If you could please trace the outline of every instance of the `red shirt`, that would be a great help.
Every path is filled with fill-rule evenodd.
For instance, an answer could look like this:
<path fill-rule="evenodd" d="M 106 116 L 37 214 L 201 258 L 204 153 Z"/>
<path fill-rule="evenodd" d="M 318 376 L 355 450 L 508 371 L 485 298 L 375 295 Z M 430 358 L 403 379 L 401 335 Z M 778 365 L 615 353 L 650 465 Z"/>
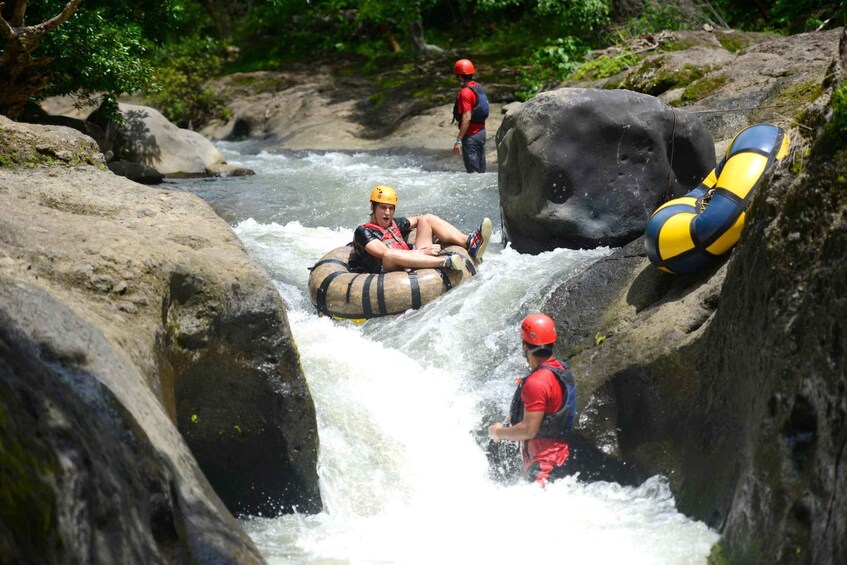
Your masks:
<path fill-rule="evenodd" d="M 559 368 L 564 368 L 557 359 L 547 361 L 528 377 L 521 392 L 521 400 L 524 405 L 524 412 L 533 412 L 544 411 L 545 415 L 554 413 L 560 408 L 563 401 L 562 388 L 554 374 L 548 370 L 544 370 L 545 365 L 553 365 Z M 522 451 L 523 461 L 522 468 L 524 472 L 536 461 L 546 462 L 555 467 L 563 465 L 569 454 L 568 444 L 558 439 L 542 438 L 523 441 Z"/>
<path fill-rule="evenodd" d="M 457 96 L 457 109 L 460 115 L 467 111 L 472 111 L 477 102 L 477 95 L 472 89 L 465 85 L 459 92 Z M 470 123 L 465 134 L 467 136 L 475 134 L 485 127 L 484 121 L 483 123 Z M 476 81 L 470 81 L 468 85 L 477 85 Z"/>

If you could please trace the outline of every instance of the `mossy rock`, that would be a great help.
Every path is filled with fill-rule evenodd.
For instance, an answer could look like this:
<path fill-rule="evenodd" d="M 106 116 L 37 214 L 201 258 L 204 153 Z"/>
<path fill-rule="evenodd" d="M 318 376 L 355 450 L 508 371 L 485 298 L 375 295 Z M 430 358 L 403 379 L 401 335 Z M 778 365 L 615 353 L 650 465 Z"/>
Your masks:
<path fill-rule="evenodd" d="M 105 170 L 105 161 L 94 140 L 74 130 L 57 126 L 36 128 L 27 124 L 17 123 L 0 116 L 0 168 L 33 168 L 41 166 L 55 166 L 72 167 L 82 165 L 92 165 Z"/>
<path fill-rule="evenodd" d="M 750 114 L 750 122 L 769 122 L 774 120 L 774 116 L 791 116 L 799 119 L 804 113 L 806 106 L 818 98 L 823 92 L 823 85 L 818 81 L 795 82 L 775 91 L 773 95 L 769 96 L 762 102 L 761 107 Z"/>
<path fill-rule="evenodd" d="M 679 101 L 681 105 L 685 105 L 699 101 L 719 90 L 729 79 L 727 75 L 722 73 L 711 75 L 707 75 L 693 82 L 687 86 L 681 95 Z"/>
<path fill-rule="evenodd" d="M 54 532 L 57 502 L 52 479 L 58 466 L 55 457 L 33 438 L 29 436 L 30 430 L 20 430 L 16 423 L 16 419 L 27 419 L 19 405 L 9 407 L 17 415 L 10 419 L 4 406 L 0 405 L 0 482 L 4 486 L 0 490 L 0 522 L 9 528 L 17 550 L 24 554 L 37 553 L 38 548 L 55 545 L 56 541 Z M 20 400 L 17 396 L 5 386 L 0 386 L 4 398 Z M 0 561 L 6 562 L 2 550 L 0 546 Z"/>
<path fill-rule="evenodd" d="M 735 30 L 718 30 L 713 34 L 723 48 L 732 53 L 736 53 L 752 45 L 777 38 L 777 34 L 770 33 L 750 32 Z"/>
<path fill-rule="evenodd" d="M 625 70 L 638 62 L 638 57 L 634 55 L 624 54 L 618 54 L 616 55 L 603 55 L 595 59 L 589 60 L 581 64 L 575 72 L 569 77 L 573 80 L 599 80 L 611 77 Z"/>
<path fill-rule="evenodd" d="M 684 87 L 699 79 L 705 74 L 712 70 L 711 66 L 701 68 L 690 64 L 676 65 L 663 56 L 658 56 L 646 60 L 636 69 L 632 72 L 621 82 L 620 87 L 639 92 L 652 95 L 659 95 L 671 89 Z"/>
<path fill-rule="evenodd" d="M 661 50 L 666 52 L 683 51 L 696 47 L 713 48 L 718 47 L 719 43 L 714 34 L 702 31 L 674 31 L 671 39 L 661 42 Z"/>

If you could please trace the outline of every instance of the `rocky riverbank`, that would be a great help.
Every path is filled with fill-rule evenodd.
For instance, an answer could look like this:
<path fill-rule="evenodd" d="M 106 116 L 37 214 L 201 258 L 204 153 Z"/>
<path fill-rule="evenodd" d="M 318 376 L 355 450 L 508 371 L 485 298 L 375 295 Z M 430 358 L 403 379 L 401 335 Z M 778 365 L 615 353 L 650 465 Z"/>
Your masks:
<path fill-rule="evenodd" d="M 634 241 L 553 291 L 546 307 L 564 329 L 558 343 L 582 381 L 585 402 L 579 427 L 596 444 L 646 475 L 661 473 L 669 477 L 681 510 L 721 530 L 722 540 L 712 553 L 716 563 L 842 563 L 846 554 L 847 500 L 843 487 L 847 478 L 843 461 L 847 372 L 843 352 L 847 346 L 842 320 L 847 313 L 844 284 L 847 274 L 844 215 L 847 211 L 845 140 L 828 132 L 826 124 L 833 114 L 832 92 L 846 82 L 847 34 L 841 32 L 840 45 L 813 89 L 820 96 L 798 109 L 797 122 L 788 123 L 794 146 L 791 158 L 760 186 L 749 209 L 748 224 L 735 251 L 722 264 L 708 271 L 683 277 L 661 273 L 647 260 L 642 240 Z M 713 95 L 725 100 L 726 92 Z"/>
<path fill-rule="evenodd" d="M 308 512 L 322 508 L 316 469 L 318 443 L 315 414 L 281 298 L 267 275 L 255 265 L 229 227 L 201 200 L 190 195 L 145 187 L 108 172 L 94 140 L 69 128 L 18 124 L 0 117 L 0 148 L 5 161 L 0 170 L 0 390 L 0 444 L 4 490 L 2 562 L 153 562 L 177 560 L 251 563 L 263 560 L 231 513 L 275 515 L 295 507 Z"/>
<path fill-rule="evenodd" d="M 8 501 L 0 510 L 13 542 L 0 546 L 0 561 L 142 561 L 259 562 L 262 558 L 231 516 L 233 512 L 317 511 L 321 506 L 316 469 L 317 437 L 314 410 L 281 300 L 266 274 L 256 267 L 228 226 L 197 198 L 141 186 L 107 172 L 102 154 L 88 137 L 67 128 L 0 122 L 0 364 L 2 465 Z M 624 247 L 580 276 L 552 290 L 547 308 L 563 328 L 559 346 L 582 380 L 580 431 L 610 454 L 645 473 L 666 473 L 683 510 L 722 530 L 721 553 L 731 561 L 837 563 L 845 557 L 845 467 L 841 462 L 845 413 L 844 318 L 844 157 L 819 135 L 832 112 L 831 91 L 843 83 L 847 42 L 840 31 L 786 37 L 696 33 L 663 35 L 667 48 L 614 77 L 564 86 L 629 88 L 658 97 L 703 118 L 719 154 L 733 134 L 750 122 L 770 122 L 789 131 L 795 148 L 791 159 L 759 191 L 751 208 L 748 228 L 730 259 L 713 271 L 685 278 L 658 273 L 646 259 L 640 242 L 615 241 Z M 452 154 L 449 85 L 423 103 L 414 92 L 328 71 L 235 75 L 218 81 L 233 119 L 203 127 L 208 138 L 261 138 L 280 150 L 410 151 L 431 156 L 431 167 L 462 169 Z M 482 66 L 479 74 L 494 103 L 489 128 L 491 163 L 496 163 L 494 133 L 514 97 L 509 88 L 486 79 L 502 73 Z M 532 177 L 499 155 L 500 191 Z M 520 187 L 537 202 L 539 215 L 556 196 L 541 178 Z M 557 245 L 592 246 L 611 241 L 602 229 L 594 239 L 538 236 Z M 527 128 L 514 116 L 510 127 L 515 138 Z M 443 72 L 423 67 L 421 81 Z M 609 117 L 627 122 L 626 107 Z M 531 213 L 514 225 L 534 223 Z M 655 203 L 641 209 L 644 221 Z"/>

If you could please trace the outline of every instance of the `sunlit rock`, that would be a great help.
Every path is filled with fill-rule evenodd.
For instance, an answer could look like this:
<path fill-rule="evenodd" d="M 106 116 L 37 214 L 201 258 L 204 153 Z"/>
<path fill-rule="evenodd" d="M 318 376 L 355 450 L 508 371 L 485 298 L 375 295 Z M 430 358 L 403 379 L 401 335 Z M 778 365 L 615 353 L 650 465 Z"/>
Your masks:
<path fill-rule="evenodd" d="M 144 187 L 107 171 L 92 139 L 65 127 L 43 127 L 0 120 L 3 148 L 0 170 L 0 313 L 3 353 L 0 375 L 0 432 L 5 469 L 14 469 L 15 492 L 4 474 L 4 492 L 15 498 L 13 510 L 4 505 L 4 526 L 25 537 L 36 531 L 33 551 L 42 546 L 45 553 L 22 554 L 15 562 L 45 562 L 60 536 L 64 558 L 81 562 L 170 561 L 176 554 L 193 561 L 260 561 L 257 551 L 229 512 L 273 515 L 294 510 L 312 512 L 322 509 L 316 469 L 318 443 L 314 408 L 281 298 L 267 274 L 250 259 L 233 231 L 208 205 L 193 195 Z M 93 545 L 92 538 L 117 540 L 113 555 Z M 21 521 L 5 522 L 6 511 L 20 512 Z"/>

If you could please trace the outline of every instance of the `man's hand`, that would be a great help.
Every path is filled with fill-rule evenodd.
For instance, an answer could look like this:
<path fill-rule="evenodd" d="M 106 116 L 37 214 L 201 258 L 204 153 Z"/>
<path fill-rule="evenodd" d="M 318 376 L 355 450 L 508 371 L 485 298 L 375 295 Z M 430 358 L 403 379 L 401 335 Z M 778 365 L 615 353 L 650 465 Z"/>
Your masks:
<path fill-rule="evenodd" d="M 495 423 L 490 425 L 488 429 L 490 438 L 496 443 L 502 439 L 499 434 L 500 431 L 505 429 L 503 425 L 499 423 Z"/>
<path fill-rule="evenodd" d="M 461 145 L 460 143 L 456 143 L 453 147 L 453 154 L 459 156 L 457 155 L 461 155 Z"/>
<path fill-rule="evenodd" d="M 440 254 L 441 250 L 441 246 L 438 244 L 434 244 L 415 250 L 426 255 L 432 256 L 436 256 Z"/>

